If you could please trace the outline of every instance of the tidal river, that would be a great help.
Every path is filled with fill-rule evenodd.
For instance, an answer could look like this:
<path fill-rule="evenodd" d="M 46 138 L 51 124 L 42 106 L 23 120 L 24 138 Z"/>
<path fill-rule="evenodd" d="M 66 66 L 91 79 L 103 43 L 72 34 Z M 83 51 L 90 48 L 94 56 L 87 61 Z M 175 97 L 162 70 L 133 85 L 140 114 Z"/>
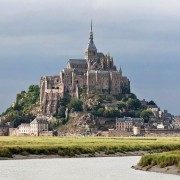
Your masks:
<path fill-rule="evenodd" d="M 51 159 L 40 159 L 18 160 L 4 160 L 0 161 L 0 180 L 180 180 L 180 177 L 175 175 L 169 175 L 157 173 L 140 171 L 132 169 L 131 170 L 131 166 L 136 164 L 139 161 L 140 157 L 104 157 L 100 158 L 73 158 Z"/>

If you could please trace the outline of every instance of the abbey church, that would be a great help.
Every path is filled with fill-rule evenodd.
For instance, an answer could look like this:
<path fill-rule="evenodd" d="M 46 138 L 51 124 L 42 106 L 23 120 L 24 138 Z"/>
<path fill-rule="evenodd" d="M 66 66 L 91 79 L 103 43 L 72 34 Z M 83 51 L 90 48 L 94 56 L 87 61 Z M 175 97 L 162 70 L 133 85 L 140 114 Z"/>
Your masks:
<path fill-rule="evenodd" d="M 118 71 L 117 68 L 114 64 L 113 58 L 109 55 L 110 54 L 106 55 L 101 52 L 98 52 L 93 39 L 92 22 L 91 24 L 91 28 L 89 40 L 87 47 L 85 51 L 84 58 L 80 59 L 69 59 L 68 64 L 67 62 L 67 67 L 62 70 L 59 75 L 51 76 L 45 76 L 41 77 L 40 84 L 40 102 L 43 114 L 49 115 L 54 114 L 57 110 L 57 106 L 59 99 L 63 97 L 67 93 L 73 97 L 79 97 L 79 89 L 84 88 L 88 94 L 96 93 L 116 95 L 121 94 L 130 94 L 130 82 L 128 78 L 122 75 L 121 67 Z"/>

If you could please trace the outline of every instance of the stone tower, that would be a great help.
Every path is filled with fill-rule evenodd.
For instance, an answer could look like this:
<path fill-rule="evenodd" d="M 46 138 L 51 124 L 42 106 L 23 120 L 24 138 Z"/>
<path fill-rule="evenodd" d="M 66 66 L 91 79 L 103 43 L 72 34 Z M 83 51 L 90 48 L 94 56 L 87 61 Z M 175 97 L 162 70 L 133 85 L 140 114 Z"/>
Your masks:
<path fill-rule="evenodd" d="M 88 69 L 90 69 L 92 64 L 94 64 L 97 60 L 97 49 L 94 43 L 93 38 L 92 23 L 92 19 L 91 22 L 91 27 L 89 40 L 85 53 L 85 58 L 87 62 L 88 66 Z"/>

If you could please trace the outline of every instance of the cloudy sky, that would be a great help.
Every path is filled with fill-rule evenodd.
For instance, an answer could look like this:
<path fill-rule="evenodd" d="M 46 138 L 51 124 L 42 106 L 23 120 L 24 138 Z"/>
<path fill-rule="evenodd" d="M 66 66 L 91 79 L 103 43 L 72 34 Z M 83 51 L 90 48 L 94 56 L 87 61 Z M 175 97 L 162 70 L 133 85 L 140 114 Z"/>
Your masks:
<path fill-rule="evenodd" d="M 90 19 L 93 18 L 93 28 L 95 39 L 95 43 L 99 51 L 111 54 L 114 58 L 117 65 L 122 67 L 124 75 L 127 75 L 131 81 L 132 90 L 140 99 L 154 100 L 163 109 L 167 109 L 176 115 L 180 114 L 179 101 L 180 103 L 180 84 L 179 80 L 180 74 L 180 0 L 74 0 L 0 0 L 0 112 L 3 112 L 15 99 L 17 93 L 22 90 L 26 90 L 30 84 L 38 84 L 41 75 L 45 75 L 58 74 L 60 70 L 66 65 L 68 58 L 82 58 L 88 41 L 90 25 Z"/>

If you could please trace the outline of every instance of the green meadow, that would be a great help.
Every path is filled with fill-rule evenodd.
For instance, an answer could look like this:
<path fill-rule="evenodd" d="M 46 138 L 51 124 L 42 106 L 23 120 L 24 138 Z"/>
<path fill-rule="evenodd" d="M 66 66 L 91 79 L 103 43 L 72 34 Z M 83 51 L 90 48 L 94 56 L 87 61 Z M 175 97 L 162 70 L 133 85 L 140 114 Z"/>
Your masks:
<path fill-rule="evenodd" d="M 10 137 L 0 137 L 0 157 L 11 157 L 15 154 L 25 155 L 34 154 L 39 155 L 43 154 L 46 155 L 53 155 L 68 156 L 72 157 L 76 155 L 87 154 L 93 157 L 95 153 L 99 153 L 103 152 L 108 155 L 117 153 L 118 152 L 126 153 L 127 152 L 139 151 L 158 152 L 180 150 L 180 138 L 137 138 L 139 137 L 133 138 L 114 138 L 84 137 Z"/>
<path fill-rule="evenodd" d="M 171 151 L 169 152 L 157 153 L 145 155 L 143 156 L 142 157 L 139 163 L 140 166 L 142 167 L 146 167 L 148 166 L 149 168 L 156 165 L 162 168 L 169 166 L 170 166 L 174 165 L 178 167 L 180 171 L 180 151 Z"/>

